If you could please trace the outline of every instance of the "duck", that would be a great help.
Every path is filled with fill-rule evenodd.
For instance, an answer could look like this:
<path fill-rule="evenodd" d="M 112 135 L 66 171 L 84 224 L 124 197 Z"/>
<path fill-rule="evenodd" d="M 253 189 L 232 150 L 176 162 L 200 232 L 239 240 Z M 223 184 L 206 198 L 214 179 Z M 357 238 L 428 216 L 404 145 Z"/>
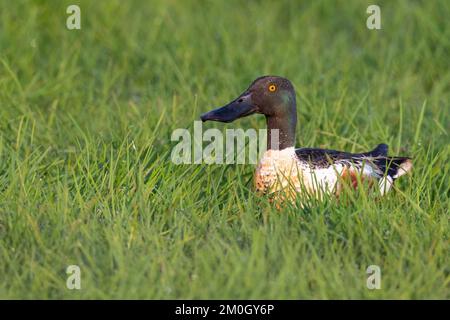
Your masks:
<path fill-rule="evenodd" d="M 312 195 L 316 199 L 323 200 L 326 195 L 334 195 L 339 197 L 346 184 L 355 189 L 364 181 L 368 181 L 368 187 L 378 186 L 379 194 L 384 195 L 389 192 L 396 180 L 407 173 L 412 169 L 412 161 L 410 157 L 398 156 L 388 156 L 388 147 L 385 143 L 380 144 L 370 151 L 358 153 L 318 148 L 295 148 L 295 144 L 297 120 L 297 107 L 295 90 L 292 82 L 282 76 L 261 76 L 253 81 L 243 93 L 226 105 L 202 114 L 199 118 L 204 122 L 208 121 L 229 122 L 255 114 L 261 114 L 265 116 L 267 127 L 267 147 L 257 165 L 255 174 L 254 185 L 257 192 L 277 199 L 295 201 L 299 196 L 301 204 Z"/>

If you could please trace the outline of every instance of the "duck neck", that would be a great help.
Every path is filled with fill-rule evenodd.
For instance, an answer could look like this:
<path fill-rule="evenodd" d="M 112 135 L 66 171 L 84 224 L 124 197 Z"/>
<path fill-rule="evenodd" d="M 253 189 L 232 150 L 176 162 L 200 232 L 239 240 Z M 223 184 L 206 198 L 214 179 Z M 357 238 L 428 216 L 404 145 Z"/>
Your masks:
<path fill-rule="evenodd" d="M 293 111 L 285 113 L 278 115 L 266 116 L 267 130 L 268 130 L 267 137 L 267 150 L 282 150 L 286 148 L 293 147 L 295 146 L 295 135 L 297 119 L 295 107 Z"/>

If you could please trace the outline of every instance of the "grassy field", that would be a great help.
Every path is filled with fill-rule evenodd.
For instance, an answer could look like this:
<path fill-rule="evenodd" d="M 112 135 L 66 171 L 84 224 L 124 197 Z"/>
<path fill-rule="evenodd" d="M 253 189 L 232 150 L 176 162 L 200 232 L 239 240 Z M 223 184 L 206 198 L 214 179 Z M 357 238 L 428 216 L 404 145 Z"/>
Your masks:
<path fill-rule="evenodd" d="M 0 1 L 0 298 L 78 299 L 83 298 L 217 298 L 258 299 L 401 298 L 450 298 L 449 251 L 450 135 L 450 1 L 377 1 L 381 8 L 382 30 L 367 30 L 366 23 L 368 1 L 42 1 Z M 415 160 L 413 174 L 400 178 L 395 190 L 380 202 L 357 192 L 346 205 L 331 199 L 305 210 L 288 206 L 279 211 L 252 192 L 254 165 L 174 165 L 170 159 L 172 131 L 177 128 L 192 128 L 199 115 L 236 97 L 254 78 L 266 74 L 283 75 L 295 84 L 298 102 L 297 145 L 366 152 L 382 141 L 390 145 L 390 154 L 411 155 Z M 228 124 L 206 123 L 206 128 L 264 128 L 265 120 L 259 115 Z M 75 3 L 81 7 L 81 30 L 66 29 L 66 6 Z M 366 289 L 366 267 L 377 264 L 382 271 L 381 290 Z M 77 265 L 81 268 L 81 290 L 66 289 L 66 266 Z"/>

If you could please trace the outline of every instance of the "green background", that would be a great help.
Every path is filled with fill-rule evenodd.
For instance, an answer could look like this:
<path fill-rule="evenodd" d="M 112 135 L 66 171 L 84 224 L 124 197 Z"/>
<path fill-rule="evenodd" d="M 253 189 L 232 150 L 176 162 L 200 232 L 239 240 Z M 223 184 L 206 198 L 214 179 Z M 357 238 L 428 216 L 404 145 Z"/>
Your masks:
<path fill-rule="evenodd" d="M 204 298 L 266 299 L 449 298 L 449 257 L 450 1 L 376 1 L 381 8 L 382 30 L 367 30 L 367 1 L 0 1 L 0 298 Z M 174 165 L 170 160 L 172 130 L 179 128 L 191 129 L 201 113 L 234 99 L 255 78 L 265 74 L 283 75 L 296 86 L 298 109 L 297 146 L 335 148 L 354 152 L 367 151 L 382 141 L 390 145 L 390 154 L 411 155 L 414 159 L 413 173 L 399 179 L 395 190 L 383 199 L 376 199 L 356 191 L 345 204 L 331 199 L 303 210 L 289 205 L 278 211 L 251 190 L 254 165 Z M 264 128 L 265 120 L 259 115 L 230 124 L 207 124 L 207 128 Z M 77 3 L 81 9 L 81 30 L 66 30 L 66 7 Z M 372 264 L 381 266 L 381 290 L 367 290 L 365 269 Z M 66 289 L 66 266 L 74 264 L 81 266 L 81 290 Z"/>

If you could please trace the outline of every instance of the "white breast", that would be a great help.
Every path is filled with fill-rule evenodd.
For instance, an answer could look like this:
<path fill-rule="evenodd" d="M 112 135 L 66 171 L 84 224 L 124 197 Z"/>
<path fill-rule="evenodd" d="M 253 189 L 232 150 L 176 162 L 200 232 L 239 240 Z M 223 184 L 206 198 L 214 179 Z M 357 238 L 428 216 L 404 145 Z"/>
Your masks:
<path fill-rule="evenodd" d="M 338 181 L 338 176 L 342 174 L 344 167 L 342 164 L 335 164 L 325 168 L 313 168 L 306 163 L 299 160 L 295 152 L 295 148 L 288 148 L 281 150 L 269 150 L 264 153 L 260 161 L 256 171 L 256 188 L 260 191 L 266 193 L 271 193 L 288 189 L 297 192 L 308 191 L 320 197 L 324 193 L 329 193 L 334 192 Z"/>

